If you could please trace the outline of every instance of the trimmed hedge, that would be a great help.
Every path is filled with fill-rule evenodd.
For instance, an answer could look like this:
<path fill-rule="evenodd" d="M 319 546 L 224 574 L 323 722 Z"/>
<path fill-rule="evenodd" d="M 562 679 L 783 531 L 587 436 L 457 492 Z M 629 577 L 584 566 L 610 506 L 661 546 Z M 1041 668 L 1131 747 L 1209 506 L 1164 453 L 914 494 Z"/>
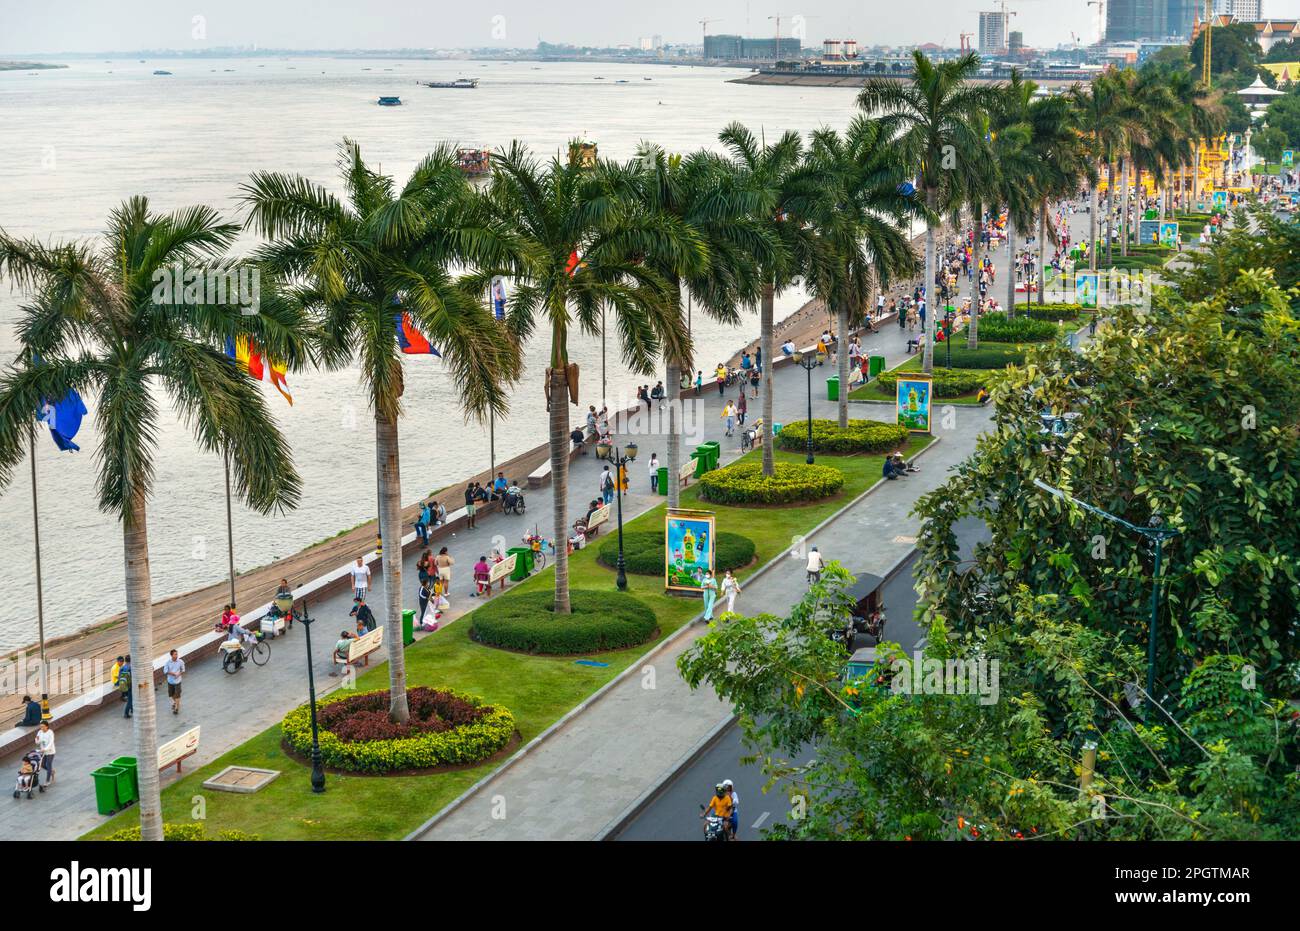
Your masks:
<path fill-rule="evenodd" d="M 1036 320 L 1053 321 L 1075 321 L 1083 314 L 1091 310 L 1074 303 L 1058 303 L 1044 304 L 1030 303 L 1029 305 L 1017 304 L 1017 316 L 1025 316 Z"/>
<path fill-rule="evenodd" d="M 814 419 L 812 423 L 812 441 L 814 451 L 833 454 L 874 453 L 890 451 L 896 448 L 908 438 L 908 431 L 905 427 L 872 420 L 849 420 L 847 429 L 841 431 L 836 420 Z M 776 437 L 777 447 L 789 451 L 804 451 L 807 445 L 808 421 L 797 421 L 785 425 Z"/>
<path fill-rule="evenodd" d="M 934 396 L 939 399 L 960 397 L 977 391 L 982 387 L 987 387 L 996 371 L 964 369 L 945 370 L 936 367 L 933 372 L 933 388 Z M 881 375 L 872 383 L 893 393 L 899 377 L 907 377 L 909 373 L 889 372 Z"/>
<path fill-rule="evenodd" d="M 1023 365 L 1026 357 L 1026 349 L 1009 344 L 993 343 L 987 345 L 983 344 L 983 332 L 981 327 L 980 334 L 981 343 L 980 348 L 973 350 L 967 349 L 964 337 L 959 334 L 952 347 L 951 364 L 952 369 L 1000 369 L 1010 365 Z M 936 367 L 948 367 L 948 348 L 940 343 L 935 346 L 934 359 Z"/>
<path fill-rule="evenodd" d="M 205 836 L 205 825 L 201 822 L 189 822 L 185 823 L 163 823 L 164 841 L 205 841 L 210 839 Z M 217 841 L 260 841 L 262 836 L 232 829 L 218 831 Z M 108 835 L 105 839 L 109 841 L 139 841 L 141 837 L 141 827 L 137 826 L 121 829 Z"/>
<path fill-rule="evenodd" d="M 705 473 L 700 480 L 700 497 L 707 502 L 732 505 L 755 504 L 789 504 L 811 502 L 826 498 L 838 493 L 845 485 L 845 475 L 840 470 L 826 466 L 776 462 L 773 477 L 763 477 L 761 462 L 744 462 Z"/>
<path fill-rule="evenodd" d="M 504 748 L 513 737 L 516 729 L 513 715 L 502 707 L 483 704 L 479 698 L 450 691 L 415 688 L 409 691 L 414 719 L 424 698 L 429 698 L 428 709 L 436 706 L 435 695 L 470 705 L 478 712 L 466 723 L 439 727 L 428 719 L 423 720 L 424 729 L 411 725 L 411 736 L 386 739 L 347 741 L 321 725 L 319 737 L 322 762 L 326 767 L 353 772 L 380 773 L 482 762 Z M 302 706 L 288 713 L 281 723 L 283 738 L 294 751 L 307 756 L 311 751 L 310 707 Z M 323 716 L 331 705 L 346 702 L 354 704 L 371 699 L 387 710 L 388 690 L 356 694 L 337 694 L 318 703 L 318 714 Z"/>
<path fill-rule="evenodd" d="M 518 593 L 484 603 L 472 613 L 471 638 L 485 645 L 535 654 L 568 655 L 609 651 L 640 645 L 650 640 L 659 627 L 654 611 L 630 594 L 575 590 L 570 592 L 571 615 L 555 615 L 553 594 L 550 590 Z"/>
<path fill-rule="evenodd" d="M 665 570 L 664 559 L 665 536 L 663 530 L 624 532 L 624 555 L 626 572 L 639 575 L 663 576 Z M 720 573 L 749 565 L 754 558 L 756 550 L 754 542 L 747 537 L 732 532 L 720 531 L 714 535 L 714 557 L 715 571 Z M 618 543 L 616 534 L 611 534 L 600 544 L 599 557 L 602 562 L 612 567 L 617 565 Z"/>
<path fill-rule="evenodd" d="M 978 337 L 981 341 L 1005 343 L 1020 343 L 1043 342 L 1053 339 L 1059 334 L 1059 328 L 1055 323 L 1044 319 L 1031 319 L 1025 316 L 1009 318 L 1002 312 L 989 312 L 981 317 L 978 326 Z"/>

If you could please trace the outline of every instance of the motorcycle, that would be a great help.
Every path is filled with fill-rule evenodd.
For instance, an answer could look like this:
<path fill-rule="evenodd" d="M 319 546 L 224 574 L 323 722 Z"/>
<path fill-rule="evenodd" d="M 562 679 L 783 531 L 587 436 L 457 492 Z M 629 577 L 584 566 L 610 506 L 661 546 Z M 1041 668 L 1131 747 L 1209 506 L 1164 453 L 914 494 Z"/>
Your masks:
<path fill-rule="evenodd" d="M 704 817 L 704 838 L 706 842 L 725 842 L 730 840 L 728 825 L 725 819 L 717 815 L 709 814 Z M 701 805 L 701 810 L 705 811 L 705 806 Z"/>

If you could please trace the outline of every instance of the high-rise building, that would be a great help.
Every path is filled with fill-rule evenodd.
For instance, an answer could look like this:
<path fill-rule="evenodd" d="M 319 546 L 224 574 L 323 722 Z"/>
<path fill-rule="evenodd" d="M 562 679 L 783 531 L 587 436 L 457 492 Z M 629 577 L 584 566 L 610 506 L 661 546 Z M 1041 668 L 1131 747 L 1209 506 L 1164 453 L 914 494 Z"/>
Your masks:
<path fill-rule="evenodd" d="M 1145 39 L 1190 38 L 1201 0 L 1108 0 L 1106 7 L 1106 32 L 1105 37 L 1107 42 L 1131 42 Z"/>
<path fill-rule="evenodd" d="M 703 42 L 703 54 L 706 59 L 737 60 L 742 59 L 742 37 L 738 35 L 724 34 L 722 35 L 705 35 Z"/>
<path fill-rule="evenodd" d="M 1234 16 L 1239 22 L 1251 22 L 1260 20 L 1262 16 L 1262 0 L 1214 0 L 1213 9 L 1214 13 Z"/>
<path fill-rule="evenodd" d="M 737 35 L 705 35 L 703 43 L 703 54 L 706 59 L 735 60 L 757 60 L 794 59 L 802 56 L 802 44 L 799 38 L 782 36 L 778 42 L 775 38 L 748 38 Z"/>
<path fill-rule="evenodd" d="M 1007 14 L 995 11 L 989 12 L 979 12 L 978 50 L 982 54 L 1000 55 L 1006 53 L 1007 45 Z"/>

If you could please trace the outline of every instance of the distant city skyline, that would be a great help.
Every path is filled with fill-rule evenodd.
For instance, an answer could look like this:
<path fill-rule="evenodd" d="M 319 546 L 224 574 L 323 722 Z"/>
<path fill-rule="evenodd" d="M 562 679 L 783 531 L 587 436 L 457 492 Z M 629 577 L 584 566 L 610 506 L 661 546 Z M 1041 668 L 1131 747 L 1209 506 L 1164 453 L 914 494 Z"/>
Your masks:
<path fill-rule="evenodd" d="M 782 36 L 798 35 L 806 45 L 817 46 L 826 38 L 853 38 L 864 46 L 936 43 L 957 48 L 961 32 L 978 33 L 979 11 L 1001 9 L 1000 3 L 983 0 L 923 0 L 868 10 L 856 0 L 807 0 L 801 3 L 782 3 L 778 0 L 663 0 L 651 5 L 559 3 L 554 0 L 496 0 L 470 9 L 448 3 L 416 3 L 411 0 L 369 0 L 364 4 L 341 0 L 212 0 L 179 6 L 174 0 L 64 0 L 56 11 L 28 0 L 0 0 L 0 55 L 178 50 L 247 45 L 281 49 L 387 48 L 530 48 L 539 41 L 594 46 L 638 45 L 643 37 L 660 36 L 667 44 L 698 44 L 703 34 L 699 20 L 709 18 L 708 32 L 772 38 L 777 32 L 774 16 L 780 12 Z M 1081 0 L 1009 0 L 1009 29 L 1022 33 L 1027 47 L 1051 47 L 1077 40 L 1086 45 L 1097 38 L 1098 12 Z M 1284 18 L 1300 16 L 1300 0 L 1263 0 L 1263 18 Z"/>

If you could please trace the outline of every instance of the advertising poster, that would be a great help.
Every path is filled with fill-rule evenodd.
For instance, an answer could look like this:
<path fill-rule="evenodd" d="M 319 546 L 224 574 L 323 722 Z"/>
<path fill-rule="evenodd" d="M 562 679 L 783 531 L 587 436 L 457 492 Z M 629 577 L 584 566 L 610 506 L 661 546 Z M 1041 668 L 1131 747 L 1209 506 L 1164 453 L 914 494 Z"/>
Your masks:
<path fill-rule="evenodd" d="M 1098 299 L 1099 279 L 1099 273 L 1092 272 L 1076 274 L 1075 279 L 1075 289 L 1076 301 L 1080 306 L 1089 307 L 1096 307 Z"/>
<path fill-rule="evenodd" d="M 1225 190 L 1217 190 L 1212 193 L 1212 206 L 1215 211 L 1226 211 L 1228 206 L 1228 192 Z"/>
<path fill-rule="evenodd" d="M 665 519 L 665 585 L 668 590 L 702 593 L 702 580 L 706 571 L 714 568 L 714 540 L 715 518 L 713 512 L 675 509 L 668 509 Z"/>
<path fill-rule="evenodd" d="M 931 420 L 932 376 L 928 375 L 909 373 L 905 376 L 900 375 L 896 384 L 897 396 L 897 423 L 908 428 L 912 432 L 930 433 Z"/>
<path fill-rule="evenodd" d="M 1152 219 L 1144 219 L 1139 222 L 1139 241 L 1143 244 L 1153 245 L 1159 241 L 1160 221 Z"/>
<path fill-rule="evenodd" d="M 1281 157 L 1281 167 L 1286 168 L 1290 168 L 1294 167 L 1294 150 L 1283 150 Z"/>
<path fill-rule="evenodd" d="M 1178 239 L 1179 225 L 1177 222 L 1164 222 L 1160 224 L 1160 244 L 1165 247 L 1170 248 L 1176 248 Z"/>

